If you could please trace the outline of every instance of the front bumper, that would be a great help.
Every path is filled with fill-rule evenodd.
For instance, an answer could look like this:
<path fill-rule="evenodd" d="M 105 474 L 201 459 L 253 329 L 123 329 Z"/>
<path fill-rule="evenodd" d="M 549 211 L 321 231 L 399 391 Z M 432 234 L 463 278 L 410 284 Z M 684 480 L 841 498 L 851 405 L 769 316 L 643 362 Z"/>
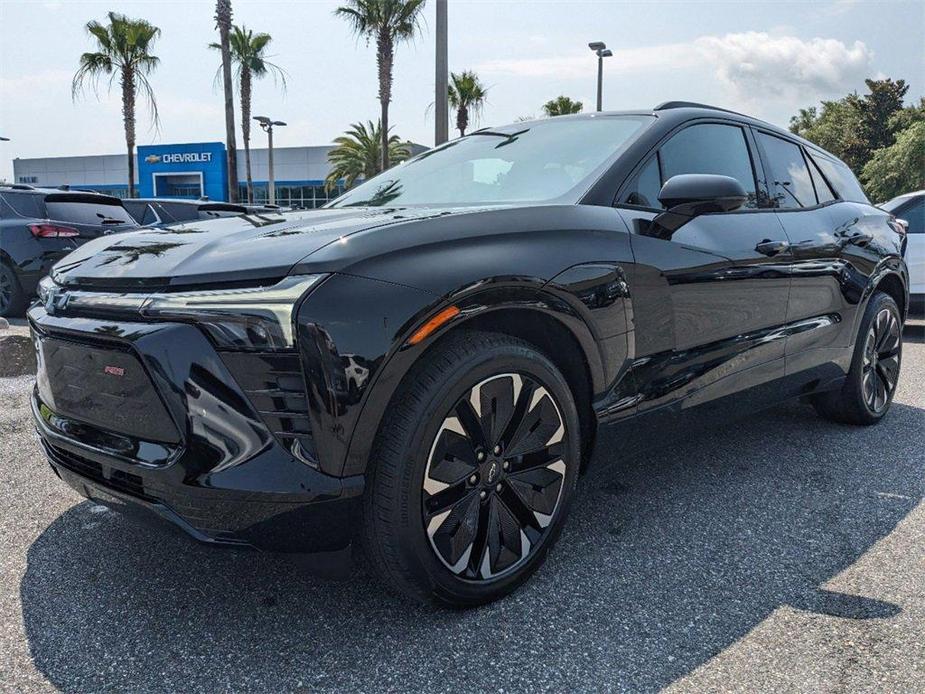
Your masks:
<path fill-rule="evenodd" d="M 36 389 L 31 400 L 35 424 L 51 466 L 60 478 L 83 495 L 107 505 L 142 511 L 141 517 L 166 520 L 197 540 L 213 544 L 254 547 L 271 551 L 335 554 L 347 552 L 353 537 L 363 488 L 363 476 L 336 478 L 295 457 L 267 427 L 267 418 L 260 413 L 205 336 L 193 325 L 129 323 L 50 315 L 36 305 L 28 312 L 39 360 Z M 115 373 L 127 381 L 119 406 L 111 409 L 112 431 L 99 410 L 116 396 L 91 379 L 85 392 L 70 384 L 65 394 L 51 395 L 55 379 L 82 379 L 82 366 L 97 372 L 93 377 L 100 379 L 98 355 L 112 352 Z M 87 362 L 62 364 L 48 361 L 46 344 L 75 346 L 67 356 L 71 362 L 83 355 Z M 150 404 L 129 418 L 117 415 L 139 401 Z M 127 378 L 134 364 L 145 370 L 143 382 Z M 158 411 L 165 420 L 158 423 L 141 421 Z"/>

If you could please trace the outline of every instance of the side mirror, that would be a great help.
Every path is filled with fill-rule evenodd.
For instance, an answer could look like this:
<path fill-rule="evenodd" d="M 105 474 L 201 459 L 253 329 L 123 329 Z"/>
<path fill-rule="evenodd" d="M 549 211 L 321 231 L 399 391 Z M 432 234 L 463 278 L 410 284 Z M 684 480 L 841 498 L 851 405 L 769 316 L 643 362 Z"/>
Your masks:
<path fill-rule="evenodd" d="M 668 238 L 679 228 L 695 217 L 703 214 L 733 211 L 743 206 L 747 200 L 747 193 L 739 181 L 732 177 L 710 174 L 682 174 L 671 177 L 659 191 L 658 199 L 667 209 L 652 221 L 653 235 Z"/>

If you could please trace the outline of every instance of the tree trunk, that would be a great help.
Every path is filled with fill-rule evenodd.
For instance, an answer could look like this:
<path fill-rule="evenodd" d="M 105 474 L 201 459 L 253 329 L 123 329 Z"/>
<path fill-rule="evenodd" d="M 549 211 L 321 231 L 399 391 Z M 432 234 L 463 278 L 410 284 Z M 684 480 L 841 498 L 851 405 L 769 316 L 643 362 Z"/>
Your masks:
<path fill-rule="evenodd" d="M 457 128 L 460 133 L 460 137 L 464 136 L 468 125 L 468 112 L 467 108 L 463 106 L 459 106 L 457 110 Z"/>
<path fill-rule="evenodd" d="M 131 67 L 123 67 L 121 78 L 122 87 L 123 115 L 124 127 L 127 152 L 128 176 L 128 198 L 135 198 L 135 157 L 134 153 L 135 147 L 135 76 Z"/>
<path fill-rule="evenodd" d="M 235 126 L 233 96 L 232 69 L 229 36 L 231 30 L 232 18 L 231 0 L 216 0 L 216 20 L 220 35 L 225 116 L 228 179 L 228 196 L 229 202 L 238 202 L 238 186 Z"/>
<path fill-rule="evenodd" d="M 393 60 L 393 40 L 387 30 L 382 30 L 379 35 L 377 41 L 377 58 L 379 78 L 379 97 L 381 109 L 381 151 L 382 171 L 389 169 L 389 124 L 388 119 L 389 103 L 391 99 Z"/>
<path fill-rule="evenodd" d="M 251 97 L 251 73 L 249 69 L 242 67 L 240 77 L 240 90 L 242 125 L 242 131 L 245 155 L 247 193 L 247 203 L 253 204 L 254 199 L 252 175 L 251 170 L 250 143 Z"/>

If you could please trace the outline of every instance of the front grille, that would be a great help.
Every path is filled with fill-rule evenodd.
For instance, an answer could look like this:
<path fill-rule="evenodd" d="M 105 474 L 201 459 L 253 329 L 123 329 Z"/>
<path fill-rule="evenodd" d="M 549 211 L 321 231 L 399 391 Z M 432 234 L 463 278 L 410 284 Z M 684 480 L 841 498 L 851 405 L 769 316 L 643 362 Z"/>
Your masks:
<path fill-rule="evenodd" d="M 88 343 L 37 335 L 36 342 L 38 363 L 37 385 L 41 401 L 57 414 L 111 432 L 142 440 L 172 444 L 180 440 L 178 431 L 153 385 L 143 364 L 132 350 L 119 345 Z"/>
<path fill-rule="evenodd" d="M 149 501 L 157 501 L 145 492 L 142 477 L 114 468 L 105 468 L 99 463 L 62 448 L 43 442 L 47 455 L 52 462 L 74 473 L 98 483 L 105 487 Z"/>
<path fill-rule="evenodd" d="M 291 353 L 256 353 L 222 352 L 221 356 L 225 364 L 260 416 L 265 425 L 283 446 L 301 460 L 314 464 L 317 460 L 309 417 L 309 411 L 304 378 L 299 355 Z"/>

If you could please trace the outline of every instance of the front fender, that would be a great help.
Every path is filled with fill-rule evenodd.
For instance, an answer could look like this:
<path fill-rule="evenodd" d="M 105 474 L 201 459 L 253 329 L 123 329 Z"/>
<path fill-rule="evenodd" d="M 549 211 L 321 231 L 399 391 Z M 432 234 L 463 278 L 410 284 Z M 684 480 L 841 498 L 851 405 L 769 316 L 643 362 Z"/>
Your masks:
<path fill-rule="evenodd" d="M 588 309 L 580 300 L 557 286 L 536 278 L 501 278 L 483 281 L 460 289 L 445 298 L 405 286 L 354 276 L 334 275 L 313 291 L 298 309 L 297 326 L 309 397 L 309 410 L 320 466 L 328 474 L 347 476 L 364 473 L 380 421 L 401 381 L 425 351 L 443 335 L 501 310 L 528 311 L 557 321 L 573 336 L 583 352 L 595 393 L 605 389 L 611 367 L 603 358 L 596 331 L 588 319 Z M 461 314 L 417 345 L 409 345 L 407 339 L 434 314 L 449 304 L 457 306 Z M 625 345 L 625 334 L 615 337 Z"/>

